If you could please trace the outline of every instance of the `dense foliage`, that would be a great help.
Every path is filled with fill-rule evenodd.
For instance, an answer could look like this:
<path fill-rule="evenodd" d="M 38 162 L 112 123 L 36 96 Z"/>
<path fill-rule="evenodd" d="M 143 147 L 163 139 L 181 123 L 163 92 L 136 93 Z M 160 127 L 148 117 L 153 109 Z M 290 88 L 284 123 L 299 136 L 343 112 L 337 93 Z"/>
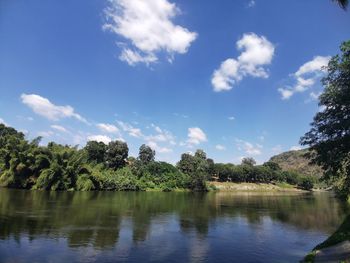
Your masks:
<path fill-rule="evenodd" d="M 185 152 L 176 166 L 168 163 L 155 161 L 155 151 L 146 145 L 141 145 L 138 158 L 128 157 L 128 147 L 126 143 L 121 141 L 112 141 L 107 145 L 101 142 L 89 141 L 83 149 L 62 145 L 51 142 L 46 146 L 40 146 L 40 137 L 30 141 L 26 140 L 24 134 L 0 123 L 0 185 L 5 187 L 29 189 L 51 190 L 55 191 L 72 190 L 86 191 L 97 190 L 123 191 L 156 190 L 171 191 L 177 189 L 187 189 L 195 191 L 207 191 L 207 180 L 263 183 L 284 182 L 295 185 L 304 189 L 311 189 L 313 185 L 313 178 L 302 176 L 294 172 L 282 171 L 276 163 L 268 162 L 263 165 L 255 165 L 255 160 L 251 158 L 244 158 L 241 165 L 215 163 L 212 159 L 208 158 L 203 150 L 197 150 L 194 155 Z"/>
<path fill-rule="evenodd" d="M 341 44 L 341 55 L 337 55 L 332 58 L 326 68 L 327 74 L 322 81 L 325 88 L 319 99 L 319 106 L 324 109 L 316 114 L 311 125 L 311 130 L 301 138 L 302 145 L 309 145 L 313 153 L 310 156 L 313 162 L 319 164 L 326 172 L 325 177 L 334 183 L 337 191 L 342 197 L 347 197 L 350 193 L 350 40 Z"/>
<path fill-rule="evenodd" d="M 267 162 L 262 165 L 257 165 L 253 166 L 251 162 L 247 163 L 246 160 L 242 160 L 242 165 L 224 164 L 220 163 L 214 164 L 214 177 L 212 177 L 212 180 L 218 180 L 222 182 L 228 181 L 233 182 L 263 183 L 280 182 L 284 182 L 293 185 L 295 185 L 302 189 L 308 190 L 312 189 L 314 184 L 316 181 L 316 177 L 306 176 L 302 175 L 294 171 L 284 171 L 280 168 L 278 164 L 271 162 Z"/>

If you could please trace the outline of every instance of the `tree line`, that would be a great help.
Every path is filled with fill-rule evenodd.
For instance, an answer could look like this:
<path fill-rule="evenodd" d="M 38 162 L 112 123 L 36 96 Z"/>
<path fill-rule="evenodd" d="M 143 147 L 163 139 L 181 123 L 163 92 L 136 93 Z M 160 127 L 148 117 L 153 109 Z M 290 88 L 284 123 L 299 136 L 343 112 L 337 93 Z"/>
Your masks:
<path fill-rule="evenodd" d="M 312 189 L 314 178 L 303 176 L 292 171 L 282 171 L 278 164 L 270 162 L 260 165 L 255 165 L 255 161 L 251 158 L 245 158 L 240 165 L 216 163 L 205 154 L 204 150 L 197 150 L 194 154 L 186 153 L 182 154 L 179 162 L 175 165 L 155 160 L 155 151 L 150 147 L 144 144 L 140 147 L 137 158 L 129 156 L 129 149 L 126 142 L 116 140 L 107 144 L 95 141 L 89 141 L 83 149 L 66 145 L 62 145 L 51 142 L 46 146 L 40 146 L 40 137 L 28 142 L 23 133 L 17 131 L 13 128 L 0 124 L 0 185 L 4 187 L 60 191 L 73 190 L 88 191 L 92 190 L 127 191 L 157 190 L 170 191 L 178 189 L 187 189 L 195 191 L 208 191 L 207 181 L 268 183 L 281 182 L 292 184 L 304 189 Z"/>

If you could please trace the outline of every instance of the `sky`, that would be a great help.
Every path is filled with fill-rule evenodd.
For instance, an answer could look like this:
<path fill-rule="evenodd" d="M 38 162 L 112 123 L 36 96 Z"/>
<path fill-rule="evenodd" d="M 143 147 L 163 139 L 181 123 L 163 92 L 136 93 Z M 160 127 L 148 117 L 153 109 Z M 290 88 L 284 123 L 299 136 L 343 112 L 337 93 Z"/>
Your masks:
<path fill-rule="evenodd" d="M 260 163 L 281 152 L 300 148 L 299 139 L 309 128 L 313 117 L 319 109 L 317 98 L 323 89 L 320 80 L 325 73 L 323 68 L 332 56 L 338 53 L 341 42 L 350 39 L 350 12 L 343 10 L 330 0 L 288 1 L 262 0 L 222 0 L 218 1 L 200 0 L 62 0 L 58 1 L 24 0 L 0 0 L 0 121 L 25 133 L 29 140 L 42 135 L 42 144 L 52 141 L 82 147 L 90 140 L 104 141 L 123 140 L 127 142 L 132 156 L 137 156 L 138 148 L 144 143 L 156 150 L 156 159 L 176 163 L 182 153 L 202 149 L 217 162 L 239 163 L 243 157 L 252 157 Z"/>

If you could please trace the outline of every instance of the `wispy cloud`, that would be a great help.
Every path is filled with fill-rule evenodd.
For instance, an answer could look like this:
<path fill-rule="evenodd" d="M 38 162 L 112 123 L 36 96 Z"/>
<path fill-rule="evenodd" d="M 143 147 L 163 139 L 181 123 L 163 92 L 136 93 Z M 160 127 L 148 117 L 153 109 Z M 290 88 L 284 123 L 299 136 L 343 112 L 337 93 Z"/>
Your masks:
<path fill-rule="evenodd" d="M 68 131 L 66 128 L 60 125 L 53 125 L 49 126 L 53 129 L 54 129 L 61 132 L 67 133 Z"/>
<path fill-rule="evenodd" d="M 38 95 L 34 94 L 21 94 L 21 101 L 30 108 L 37 114 L 46 118 L 53 121 L 57 121 L 64 118 L 74 118 L 84 123 L 88 124 L 87 120 L 80 115 L 74 111 L 74 108 L 68 105 L 64 106 L 55 105 L 48 99 Z"/>
<path fill-rule="evenodd" d="M 130 124 L 125 122 L 119 121 L 118 120 L 118 124 L 122 129 L 123 131 L 127 132 L 129 136 L 139 138 L 144 138 L 144 134 L 142 132 L 140 128 L 136 128 L 134 127 Z"/>
<path fill-rule="evenodd" d="M 331 57 L 327 56 L 315 56 L 312 60 L 307 62 L 300 67 L 292 76 L 294 80 L 295 84 L 292 86 L 283 87 L 278 89 L 279 93 L 280 93 L 283 100 L 287 100 L 291 98 L 295 93 L 301 93 L 311 88 L 320 77 L 324 71 L 324 68 L 328 63 Z M 311 99 L 315 99 L 316 95 L 313 91 L 310 95 Z"/>
<path fill-rule="evenodd" d="M 236 144 L 239 151 L 244 151 L 246 154 L 254 156 L 255 155 L 260 155 L 262 154 L 261 149 L 262 151 L 263 146 L 259 144 L 254 144 L 240 139 L 236 139 Z"/>
<path fill-rule="evenodd" d="M 118 133 L 119 131 L 118 127 L 116 127 L 116 126 L 112 124 L 103 123 L 99 123 L 95 125 L 103 132 L 112 133 Z"/>
<path fill-rule="evenodd" d="M 148 141 L 147 144 L 149 146 L 158 153 L 168 153 L 172 152 L 172 149 L 167 147 L 163 147 L 159 146 L 157 142 L 153 141 Z"/>
<path fill-rule="evenodd" d="M 221 151 L 227 150 L 226 149 L 226 147 L 222 145 L 218 144 L 214 147 L 218 150 Z"/>
<path fill-rule="evenodd" d="M 255 0 L 251 0 L 249 1 L 247 6 L 250 8 L 254 7 L 256 5 L 256 1 Z"/>

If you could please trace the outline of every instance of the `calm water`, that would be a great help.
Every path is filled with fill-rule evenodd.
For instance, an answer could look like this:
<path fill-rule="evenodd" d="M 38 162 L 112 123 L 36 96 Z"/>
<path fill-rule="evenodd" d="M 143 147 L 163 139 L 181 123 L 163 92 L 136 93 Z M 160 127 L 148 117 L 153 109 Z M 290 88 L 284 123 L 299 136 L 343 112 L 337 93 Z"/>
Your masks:
<path fill-rule="evenodd" d="M 348 209 L 328 193 L 299 195 L 295 194 L 271 195 L 255 194 L 213 193 L 205 194 L 183 193 L 145 193 L 123 192 L 63 193 L 0 189 L 0 262 L 151 262 L 296 262 L 318 243 L 322 241 L 340 225 Z"/>

